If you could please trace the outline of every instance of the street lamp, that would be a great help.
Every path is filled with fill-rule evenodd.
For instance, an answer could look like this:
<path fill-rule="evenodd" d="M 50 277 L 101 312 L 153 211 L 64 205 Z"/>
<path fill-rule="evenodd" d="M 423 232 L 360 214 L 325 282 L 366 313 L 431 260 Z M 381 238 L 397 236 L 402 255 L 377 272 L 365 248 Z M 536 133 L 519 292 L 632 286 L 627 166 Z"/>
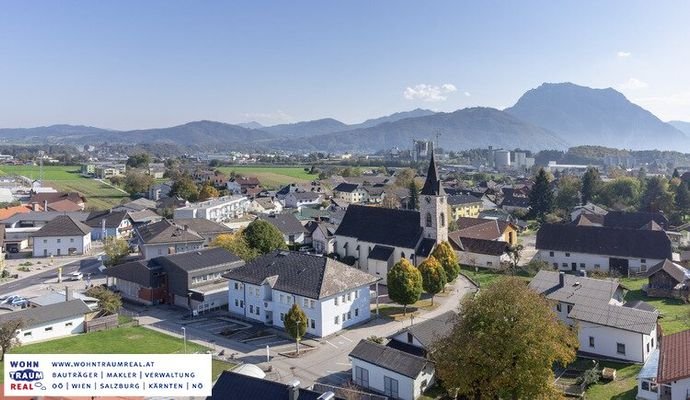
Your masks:
<path fill-rule="evenodd" d="M 183 327 L 180 329 L 182 330 L 183 338 L 184 347 L 184 351 L 185 355 L 187 353 L 186 338 L 186 329 L 187 328 Z"/>

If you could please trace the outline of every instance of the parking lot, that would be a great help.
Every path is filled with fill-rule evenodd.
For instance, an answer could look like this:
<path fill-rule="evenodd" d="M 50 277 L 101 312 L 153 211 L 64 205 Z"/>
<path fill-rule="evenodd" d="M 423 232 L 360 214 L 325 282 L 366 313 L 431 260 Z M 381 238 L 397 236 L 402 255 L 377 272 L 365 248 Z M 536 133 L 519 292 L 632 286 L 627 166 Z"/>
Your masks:
<path fill-rule="evenodd" d="M 208 318 L 187 323 L 186 326 L 194 328 L 203 331 L 212 333 L 216 335 L 220 335 L 224 332 L 229 332 L 238 331 L 251 328 L 251 325 L 225 318 Z"/>

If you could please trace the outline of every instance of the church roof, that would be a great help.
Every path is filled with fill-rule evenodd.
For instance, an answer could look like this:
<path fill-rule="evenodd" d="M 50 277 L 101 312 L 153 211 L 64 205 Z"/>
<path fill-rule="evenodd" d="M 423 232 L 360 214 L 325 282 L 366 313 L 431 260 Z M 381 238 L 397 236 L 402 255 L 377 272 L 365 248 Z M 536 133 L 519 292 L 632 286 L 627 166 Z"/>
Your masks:
<path fill-rule="evenodd" d="M 432 148 L 430 163 L 425 182 L 421 191 L 421 195 L 441 196 L 445 195 L 438 173 L 434 153 Z"/>
<path fill-rule="evenodd" d="M 335 234 L 338 235 L 356 238 L 361 241 L 396 247 L 415 248 L 420 240 L 423 230 L 420 224 L 419 212 L 408 210 L 400 210 L 358 205 L 353 204 L 349 206 Z"/>

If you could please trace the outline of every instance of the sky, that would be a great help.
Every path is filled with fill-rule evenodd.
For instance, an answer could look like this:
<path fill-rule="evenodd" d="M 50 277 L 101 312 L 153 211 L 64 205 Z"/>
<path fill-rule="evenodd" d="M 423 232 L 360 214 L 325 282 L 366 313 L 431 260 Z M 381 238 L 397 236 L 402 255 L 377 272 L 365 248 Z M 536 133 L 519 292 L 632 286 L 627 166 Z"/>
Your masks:
<path fill-rule="evenodd" d="M 204 119 L 233 123 L 256 121 L 268 125 L 331 117 L 350 124 L 416 107 L 448 112 L 477 105 L 502 109 L 513 105 L 524 92 L 545 82 L 570 82 L 598 88 L 613 87 L 663 120 L 690 120 L 690 1 L 489 1 L 328 1 L 82 1 L 0 1 L 0 127 L 29 127 L 65 123 L 120 129 L 166 127 Z"/>

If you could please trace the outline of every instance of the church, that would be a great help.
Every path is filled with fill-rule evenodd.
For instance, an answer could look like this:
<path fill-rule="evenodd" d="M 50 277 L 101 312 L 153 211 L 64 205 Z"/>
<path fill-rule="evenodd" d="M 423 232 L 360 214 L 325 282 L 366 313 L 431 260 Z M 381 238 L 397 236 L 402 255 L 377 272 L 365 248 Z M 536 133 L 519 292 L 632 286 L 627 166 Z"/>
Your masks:
<path fill-rule="evenodd" d="M 404 257 L 416 266 L 429 256 L 437 244 L 448 240 L 447 199 L 440 180 L 434 155 L 432 150 L 430 163 L 426 179 L 419 198 L 419 210 L 403 210 L 355 205 L 349 206 L 335 234 L 335 252 L 341 257 L 355 257 L 354 266 L 371 274 L 382 278 L 382 284 L 386 282 L 388 269 Z"/>

